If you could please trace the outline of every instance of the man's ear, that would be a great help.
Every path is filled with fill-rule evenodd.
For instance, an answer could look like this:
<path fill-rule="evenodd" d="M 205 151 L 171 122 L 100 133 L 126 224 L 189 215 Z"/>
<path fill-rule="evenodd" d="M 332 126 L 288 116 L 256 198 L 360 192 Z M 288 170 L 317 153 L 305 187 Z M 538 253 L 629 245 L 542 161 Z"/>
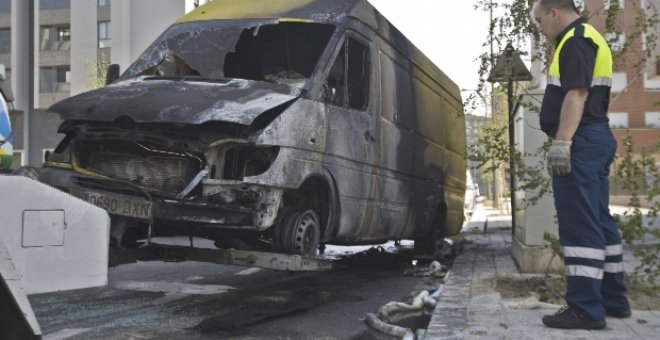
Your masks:
<path fill-rule="evenodd" d="M 552 20 L 557 20 L 560 14 L 559 10 L 556 8 L 551 8 L 549 11 L 550 16 L 554 19 Z"/>

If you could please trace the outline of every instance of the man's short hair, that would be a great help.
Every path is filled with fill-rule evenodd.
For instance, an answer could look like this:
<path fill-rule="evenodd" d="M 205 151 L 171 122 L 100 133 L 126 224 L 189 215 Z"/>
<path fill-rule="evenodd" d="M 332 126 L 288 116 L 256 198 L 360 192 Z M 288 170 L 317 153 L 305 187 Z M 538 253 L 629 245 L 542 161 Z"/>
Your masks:
<path fill-rule="evenodd" d="M 546 10 L 549 10 L 554 8 L 566 11 L 572 11 L 579 14 L 579 10 L 577 8 L 573 0 L 540 0 L 536 3 Z"/>

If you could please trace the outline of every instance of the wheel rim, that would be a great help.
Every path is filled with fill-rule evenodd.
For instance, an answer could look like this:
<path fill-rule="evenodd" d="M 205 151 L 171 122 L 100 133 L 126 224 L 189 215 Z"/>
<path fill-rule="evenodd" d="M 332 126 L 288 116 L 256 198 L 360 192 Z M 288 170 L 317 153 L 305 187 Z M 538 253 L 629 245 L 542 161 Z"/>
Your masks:
<path fill-rule="evenodd" d="M 315 254 L 318 247 L 319 232 L 318 219 L 313 211 L 309 210 L 301 214 L 302 215 L 296 220 L 295 229 L 293 235 L 293 246 L 296 253 L 301 254 Z"/>

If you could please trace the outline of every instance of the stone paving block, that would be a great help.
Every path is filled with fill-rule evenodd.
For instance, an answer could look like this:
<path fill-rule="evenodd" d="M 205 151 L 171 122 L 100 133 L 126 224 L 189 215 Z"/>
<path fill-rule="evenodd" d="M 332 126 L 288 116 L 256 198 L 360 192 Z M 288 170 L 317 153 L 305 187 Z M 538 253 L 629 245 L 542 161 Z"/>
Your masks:
<path fill-rule="evenodd" d="M 484 340 L 499 339 L 509 339 L 509 331 L 506 329 L 494 327 L 477 326 L 472 328 L 467 329 L 464 333 L 466 339 Z"/>
<path fill-rule="evenodd" d="M 500 255 L 496 256 L 495 261 L 495 271 L 498 276 L 504 276 L 514 274 L 519 274 L 518 268 L 515 264 L 512 257 L 510 253 L 506 255 Z"/>
<path fill-rule="evenodd" d="M 550 339 L 554 340 L 569 339 L 660 339 L 660 311 L 634 311 L 632 318 L 623 320 L 608 318 L 608 327 L 604 330 L 563 330 L 546 328 L 541 321 L 543 315 L 555 313 L 555 309 L 518 310 L 505 307 L 500 296 L 495 289 L 497 276 L 521 276 L 511 257 L 511 237 L 510 230 L 494 231 L 496 225 L 510 225 L 510 221 L 505 218 L 501 221 L 489 219 L 488 233 L 466 235 L 467 242 L 463 253 L 456 260 L 445 283 L 446 287 L 433 315 L 425 339 Z M 627 260 L 625 265 L 629 267 L 635 264 L 634 260 Z"/>
<path fill-rule="evenodd" d="M 480 295 L 473 295 L 468 305 L 477 306 L 484 308 L 495 308 L 502 309 L 501 299 L 501 295 L 498 293 L 491 292 L 490 294 Z"/>
<path fill-rule="evenodd" d="M 634 311 L 630 319 L 621 320 L 641 339 L 655 339 L 660 338 L 660 319 L 658 316 L 658 311 Z"/>
<path fill-rule="evenodd" d="M 427 329 L 425 336 L 425 339 L 442 340 L 460 340 L 464 339 L 463 330 L 459 330 L 442 327 L 437 327 L 432 330 Z"/>
<path fill-rule="evenodd" d="M 466 325 L 467 317 L 467 308 L 436 309 L 432 316 L 431 321 L 427 330 L 427 339 L 436 339 L 435 335 L 439 333 L 447 335 L 462 334 L 463 331 Z"/>
<path fill-rule="evenodd" d="M 601 339 L 597 336 L 596 336 L 589 331 L 585 330 L 568 330 L 550 329 L 548 333 L 553 339 L 562 340 L 592 340 Z"/>

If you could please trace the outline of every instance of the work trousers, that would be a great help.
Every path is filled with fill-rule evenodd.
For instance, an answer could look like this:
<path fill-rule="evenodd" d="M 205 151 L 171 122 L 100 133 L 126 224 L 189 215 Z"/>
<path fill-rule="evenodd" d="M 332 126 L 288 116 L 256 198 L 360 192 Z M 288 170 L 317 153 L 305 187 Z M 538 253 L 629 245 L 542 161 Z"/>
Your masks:
<path fill-rule="evenodd" d="M 571 172 L 566 175 L 553 177 L 554 200 L 557 211 L 560 241 L 564 255 L 567 288 L 565 299 L 569 305 L 582 311 L 591 320 L 604 320 L 606 310 L 615 312 L 629 309 L 623 275 L 623 257 L 620 233 L 614 220 L 609 211 L 609 169 L 615 155 L 616 143 L 607 122 L 579 126 L 576 131 L 571 148 Z"/>

